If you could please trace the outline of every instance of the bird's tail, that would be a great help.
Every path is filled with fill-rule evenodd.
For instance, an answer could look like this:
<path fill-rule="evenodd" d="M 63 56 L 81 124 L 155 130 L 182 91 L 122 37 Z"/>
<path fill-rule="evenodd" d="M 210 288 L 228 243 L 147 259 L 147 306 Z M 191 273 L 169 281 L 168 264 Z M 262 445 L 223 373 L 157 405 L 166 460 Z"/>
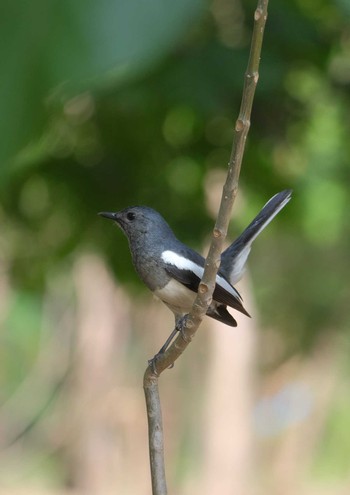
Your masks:
<path fill-rule="evenodd" d="M 230 282 L 233 285 L 238 282 L 244 273 L 244 269 L 251 247 L 252 243 L 260 233 L 289 201 L 291 198 L 292 190 L 284 190 L 271 198 L 265 205 L 259 213 L 238 238 L 222 253 L 220 270 Z"/>

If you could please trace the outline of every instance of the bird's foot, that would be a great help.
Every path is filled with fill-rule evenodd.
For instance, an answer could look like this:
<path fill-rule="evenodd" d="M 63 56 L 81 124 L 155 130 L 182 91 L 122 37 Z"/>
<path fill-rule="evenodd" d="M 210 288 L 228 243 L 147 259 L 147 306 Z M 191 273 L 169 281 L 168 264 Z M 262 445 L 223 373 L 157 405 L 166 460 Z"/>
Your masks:
<path fill-rule="evenodd" d="M 148 366 L 151 368 L 154 375 L 158 376 L 157 367 L 158 366 L 156 366 L 159 359 L 161 358 L 165 351 L 161 352 L 158 352 L 153 358 L 148 360 Z M 170 369 L 174 367 L 174 363 L 167 367 Z"/>
<path fill-rule="evenodd" d="M 188 314 L 181 317 L 176 320 L 175 328 L 174 329 L 168 338 L 165 343 L 158 352 L 152 359 L 148 360 L 148 365 L 151 367 L 153 374 L 158 375 L 156 368 L 156 364 L 159 359 L 166 351 L 178 332 L 180 332 L 183 339 L 186 343 L 190 343 L 191 339 L 185 332 L 187 325 L 188 318 Z M 174 364 L 169 366 L 169 369 L 174 367 Z"/>
<path fill-rule="evenodd" d="M 157 367 L 156 367 L 158 359 L 161 357 L 161 353 L 158 352 L 154 357 L 148 360 L 148 365 L 151 369 L 153 374 L 157 376 L 158 376 Z"/>
<path fill-rule="evenodd" d="M 157 375 L 156 368 L 156 364 L 158 360 L 166 351 L 174 338 L 179 330 L 178 329 L 176 325 L 174 329 L 171 333 L 164 344 L 159 351 L 155 355 L 152 359 L 148 360 L 148 364 L 152 369 L 153 373 Z M 168 367 L 171 368 L 175 365 L 172 365 Z"/>
<path fill-rule="evenodd" d="M 175 329 L 180 332 L 183 339 L 186 343 L 190 343 L 192 339 L 188 336 L 186 332 L 187 324 L 189 317 L 189 315 L 187 314 L 178 319 L 176 322 Z"/>

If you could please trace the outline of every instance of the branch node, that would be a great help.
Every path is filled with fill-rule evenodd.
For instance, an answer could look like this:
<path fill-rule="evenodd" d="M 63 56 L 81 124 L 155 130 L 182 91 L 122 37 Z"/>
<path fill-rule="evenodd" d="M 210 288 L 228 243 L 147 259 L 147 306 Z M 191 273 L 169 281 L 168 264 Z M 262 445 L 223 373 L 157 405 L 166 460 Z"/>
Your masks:
<path fill-rule="evenodd" d="M 257 84 L 259 79 L 259 73 L 256 71 L 252 73 L 252 76 L 255 84 Z"/>
<path fill-rule="evenodd" d="M 194 324 L 193 320 L 187 317 L 184 325 L 185 328 L 189 329 L 193 328 Z"/>
<path fill-rule="evenodd" d="M 209 289 L 208 285 L 202 282 L 199 285 L 198 292 L 202 294 L 203 294 L 207 293 Z"/>
<path fill-rule="evenodd" d="M 254 20 L 257 21 L 260 19 L 263 13 L 261 9 L 259 8 L 258 7 L 255 11 L 254 16 Z"/>
<path fill-rule="evenodd" d="M 235 127 L 235 131 L 240 132 L 244 129 L 244 124 L 243 120 L 239 118 L 240 119 L 237 119 Z"/>
<path fill-rule="evenodd" d="M 215 238 L 220 238 L 226 234 L 221 230 L 223 229 L 215 228 L 214 227 L 213 234 Z M 227 195 L 225 197 L 226 201 L 227 200 L 229 199 Z"/>

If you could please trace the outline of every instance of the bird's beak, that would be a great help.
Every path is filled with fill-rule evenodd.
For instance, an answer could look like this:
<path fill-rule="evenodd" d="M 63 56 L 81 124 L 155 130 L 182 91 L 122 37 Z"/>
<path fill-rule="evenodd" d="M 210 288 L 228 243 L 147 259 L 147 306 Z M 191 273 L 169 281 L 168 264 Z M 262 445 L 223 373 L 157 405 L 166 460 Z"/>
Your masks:
<path fill-rule="evenodd" d="M 117 213 L 109 212 L 100 212 L 97 214 L 108 219 L 110 219 L 116 221 L 117 221 Z"/>

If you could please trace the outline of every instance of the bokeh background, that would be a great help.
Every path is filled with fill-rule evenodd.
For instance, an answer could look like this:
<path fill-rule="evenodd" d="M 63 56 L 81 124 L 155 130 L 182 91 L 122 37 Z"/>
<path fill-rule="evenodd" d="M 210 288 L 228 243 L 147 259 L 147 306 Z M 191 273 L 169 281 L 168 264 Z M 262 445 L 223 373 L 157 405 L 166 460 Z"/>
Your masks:
<path fill-rule="evenodd" d="M 0 271 L 0 400 L 0 493 L 4 495 L 150 494 L 147 436 L 142 377 L 148 359 L 161 345 L 173 326 L 172 315 L 143 288 L 135 276 L 124 235 L 95 213 L 102 210 L 116 210 L 132 204 L 146 204 L 160 210 L 181 239 L 205 254 L 225 174 L 248 55 L 255 2 L 251 0 L 150 0 L 146 2 L 130 0 L 2 0 L 0 27 L 1 78 L 0 89 Z M 265 35 L 260 75 L 240 182 L 229 234 L 232 240 L 273 194 L 285 188 L 294 188 L 293 198 L 254 245 L 247 275 L 239 287 L 252 319 L 240 317 L 237 330 L 207 320 L 175 367 L 161 377 L 169 493 L 239 495 L 338 495 L 350 492 L 349 304 L 350 200 L 350 4 L 348 0 L 271 0 Z"/>

